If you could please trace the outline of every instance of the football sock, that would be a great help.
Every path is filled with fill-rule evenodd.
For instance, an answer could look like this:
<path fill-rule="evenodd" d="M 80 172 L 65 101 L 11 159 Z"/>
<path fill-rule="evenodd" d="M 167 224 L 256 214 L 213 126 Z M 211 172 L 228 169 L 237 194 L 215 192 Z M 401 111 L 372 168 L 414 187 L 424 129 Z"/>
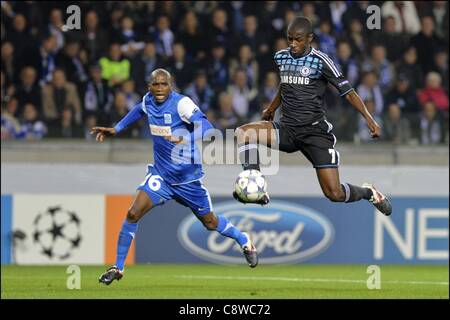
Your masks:
<path fill-rule="evenodd" d="M 216 230 L 221 234 L 224 236 L 235 239 L 239 244 L 242 247 L 247 241 L 248 240 L 246 236 L 240 231 L 225 217 L 221 215 L 217 215 L 218 220 L 218 224 Z"/>
<path fill-rule="evenodd" d="M 360 187 L 345 183 L 344 183 L 340 185 L 342 187 L 344 191 L 346 196 L 345 198 L 345 202 L 354 202 L 363 199 L 369 200 L 372 196 L 373 194 L 371 189 L 367 188 Z"/>
<path fill-rule="evenodd" d="M 253 143 L 250 143 L 246 142 L 245 144 L 240 146 L 239 149 L 239 158 L 241 162 L 243 169 L 244 170 L 248 170 L 252 169 L 260 171 L 260 161 L 258 148 L 257 144 Z"/>
<path fill-rule="evenodd" d="M 138 223 L 129 223 L 126 219 L 122 225 L 121 230 L 119 234 L 117 250 L 116 266 L 121 272 L 124 268 L 125 260 L 128 253 L 129 248 L 135 235 L 137 229 Z"/>

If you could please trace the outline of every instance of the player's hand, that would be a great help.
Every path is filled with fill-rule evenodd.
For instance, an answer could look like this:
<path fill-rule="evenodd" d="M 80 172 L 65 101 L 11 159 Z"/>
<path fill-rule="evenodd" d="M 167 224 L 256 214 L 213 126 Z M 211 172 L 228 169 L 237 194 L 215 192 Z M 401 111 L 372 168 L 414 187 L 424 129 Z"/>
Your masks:
<path fill-rule="evenodd" d="M 184 139 L 182 137 L 168 136 L 164 136 L 164 140 L 165 139 L 175 144 L 185 143 Z"/>
<path fill-rule="evenodd" d="M 272 121 L 274 117 L 275 111 L 274 111 L 269 108 L 265 108 L 267 109 L 263 110 L 261 120 L 268 121 Z"/>
<path fill-rule="evenodd" d="M 96 141 L 103 142 L 105 137 L 109 136 L 113 136 L 116 135 L 116 131 L 114 128 L 100 127 L 93 127 L 90 132 L 90 134 L 96 134 Z"/>
<path fill-rule="evenodd" d="M 379 138 L 381 135 L 381 128 L 377 123 L 375 120 L 371 120 L 373 121 L 368 121 L 368 123 L 367 124 L 370 131 L 371 137 L 374 139 Z"/>

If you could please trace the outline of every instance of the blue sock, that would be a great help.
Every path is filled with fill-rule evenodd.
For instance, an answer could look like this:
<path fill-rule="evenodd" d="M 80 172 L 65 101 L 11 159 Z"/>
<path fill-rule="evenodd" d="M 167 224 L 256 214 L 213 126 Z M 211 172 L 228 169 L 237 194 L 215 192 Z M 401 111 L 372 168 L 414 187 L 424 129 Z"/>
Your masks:
<path fill-rule="evenodd" d="M 235 239 L 239 244 L 241 246 L 243 246 L 247 241 L 248 240 L 246 236 L 232 224 L 231 223 L 227 218 L 219 214 L 218 219 L 218 224 L 216 230 L 221 234 L 224 236 Z"/>
<path fill-rule="evenodd" d="M 120 231 L 119 236 L 117 250 L 116 266 L 121 272 L 124 268 L 125 260 L 128 253 L 129 248 L 135 235 L 137 229 L 138 223 L 130 223 L 126 220 L 125 220 Z"/>

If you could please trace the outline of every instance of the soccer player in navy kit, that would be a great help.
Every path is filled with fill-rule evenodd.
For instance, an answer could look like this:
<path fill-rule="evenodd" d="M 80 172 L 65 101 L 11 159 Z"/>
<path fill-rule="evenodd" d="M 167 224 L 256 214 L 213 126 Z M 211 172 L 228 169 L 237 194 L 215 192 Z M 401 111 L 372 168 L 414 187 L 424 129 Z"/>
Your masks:
<path fill-rule="evenodd" d="M 138 222 L 149 210 L 169 200 L 173 199 L 181 204 L 190 208 L 208 230 L 215 230 L 227 237 L 235 239 L 239 244 L 250 267 L 255 267 L 258 262 L 257 251 L 248 234 L 241 232 L 223 216 L 214 214 L 209 193 L 202 183 L 203 171 L 198 149 L 194 141 L 203 137 L 206 131 L 213 127 L 205 116 L 190 98 L 172 90 L 171 75 L 165 69 L 157 69 L 152 72 L 149 87 L 149 92 L 143 98 L 114 128 L 96 127 L 92 128 L 91 133 L 96 135 L 96 140 L 101 142 L 108 136 L 117 135 L 127 127 L 142 118 L 147 117 L 153 140 L 154 165 L 149 165 L 147 174 L 143 182 L 139 187 L 133 203 L 128 212 L 119 235 L 116 264 L 100 276 L 99 282 L 109 285 L 114 279 L 119 280 L 123 277 L 124 265 L 128 251 L 137 230 Z M 184 148 L 180 148 L 181 144 L 185 144 Z"/>
<path fill-rule="evenodd" d="M 323 97 L 327 84 L 331 83 L 339 92 L 341 96 L 346 98 L 364 117 L 373 139 L 381 135 L 381 128 L 371 116 L 361 99 L 344 76 L 329 57 L 322 52 L 311 47 L 313 35 L 310 21 L 304 17 L 296 17 L 289 25 L 287 31 L 287 37 L 289 48 L 279 51 L 275 54 L 274 59 L 280 71 L 280 86 L 277 94 L 269 106 L 263 112 L 262 121 L 252 123 L 241 126 L 236 131 L 240 158 L 244 170 L 251 169 L 260 170 L 257 145 L 262 144 L 274 148 L 277 144 L 280 151 L 291 153 L 300 150 L 313 165 L 316 171 L 320 185 L 325 196 L 333 202 L 352 202 L 364 199 L 368 200 L 381 212 L 386 215 L 390 215 L 393 210 L 387 197 L 380 192 L 373 184 L 365 183 L 361 187 L 346 183 L 340 183 L 338 167 L 340 159 L 339 153 L 335 148 L 336 138 L 332 131 L 332 124 L 326 120 L 323 102 Z M 281 117 L 279 122 L 273 122 L 274 112 L 281 105 Z M 270 201 L 267 193 L 264 198 L 255 202 L 264 205 Z M 233 196 L 239 201 L 243 202 L 234 191 Z"/>

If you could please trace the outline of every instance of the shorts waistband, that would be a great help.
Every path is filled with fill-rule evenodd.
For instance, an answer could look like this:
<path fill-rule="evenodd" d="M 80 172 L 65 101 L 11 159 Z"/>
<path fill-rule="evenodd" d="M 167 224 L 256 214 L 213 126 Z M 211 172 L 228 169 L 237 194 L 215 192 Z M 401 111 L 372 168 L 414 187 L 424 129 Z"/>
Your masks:
<path fill-rule="evenodd" d="M 301 127 L 312 126 L 316 125 L 321 122 L 323 121 L 327 121 L 326 117 L 324 117 L 320 119 L 310 123 L 305 124 L 298 126 L 300 125 L 294 125 L 282 123 L 278 121 L 279 122 L 272 121 L 272 125 L 273 125 L 275 129 L 279 129 L 281 125 L 284 125 L 290 127 Z"/>

